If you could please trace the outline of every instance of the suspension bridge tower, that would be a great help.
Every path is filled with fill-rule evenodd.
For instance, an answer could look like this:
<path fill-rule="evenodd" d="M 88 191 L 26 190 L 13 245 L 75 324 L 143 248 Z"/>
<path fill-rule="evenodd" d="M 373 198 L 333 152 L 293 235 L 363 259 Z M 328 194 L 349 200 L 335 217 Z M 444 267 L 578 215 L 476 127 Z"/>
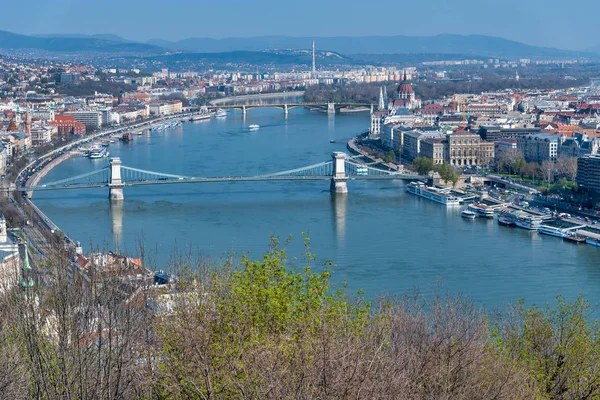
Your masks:
<path fill-rule="evenodd" d="M 110 181 L 109 185 L 110 189 L 110 200 L 119 201 L 124 200 L 124 196 L 123 189 L 124 185 L 121 176 L 121 162 L 120 158 L 112 158 L 110 162 L 111 170 Z"/>
<path fill-rule="evenodd" d="M 345 153 L 341 152 L 335 152 L 331 155 L 334 161 L 333 168 L 333 175 L 331 181 L 330 189 L 332 193 L 339 193 L 343 194 L 348 193 L 347 184 L 348 177 L 345 170 L 346 158 Z"/>

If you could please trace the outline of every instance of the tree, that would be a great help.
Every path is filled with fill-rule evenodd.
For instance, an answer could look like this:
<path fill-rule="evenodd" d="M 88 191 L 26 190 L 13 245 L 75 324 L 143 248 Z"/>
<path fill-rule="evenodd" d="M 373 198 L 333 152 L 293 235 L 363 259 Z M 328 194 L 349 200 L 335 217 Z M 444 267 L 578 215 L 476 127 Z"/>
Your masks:
<path fill-rule="evenodd" d="M 497 162 L 498 168 L 498 172 L 506 170 L 510 176 L 514 172 L 520 173 L 525 164 L 525 160 L 523 154 L 521 150 L 516 148 L 509 148 L 511 149 L 504 150 L 498 153 Z"/>
<path fill-rule="evenodd" d="M 550 184 L 554 182 L 554 180 L 556 172 L 556 164 L 552 161 L 548 160 L 544 160 L 541 164 L 540 168 L 541 174 L 543 178 L 546 182 L 549 188 Z"/>
<path fill-rule="evenodd" d="M 454 187 L 460 178 L 460 174 L 457 170 L 447 163 L 442 164 L 437 166 L 436 170 L 440 175 L 441 179 L 445 181 L 446 183 L 451 182 Z"/>
<path fill-rule="evenodd" d="M 577 172 L 577 157 L 569 157 L 561 156 L 557 159 L 556 166 L 557 172 L 561 175 L 569 179 L 574 182 L 576 180 Z"/>
<path fill-rule="evenodd" d="M 525 164 L 522 170 L 523 175 L 530 178 L 531 179 L 535 182 L 536 178 L 541 175 L 540 166 L 538 163 L 532 162 L 530 162 Z"/>
<path fill-rule="evenodd" d="M 495 343 L 503 353 L 525 365 L 531 378 L 543 392 L 544 398 L 555 399 L 594 399 L 600 397 L 600 325 L 590 322 L 592 306 L 581 297 L 571 303 L 558 296 L 556 308 L 545 307 L 541 309 L 536 306 L 525 308 L 523 300 L 511 309 L 511 314 L 498 324 L 494 332 Z"/>
<path fill-rule="evenodd" d="M 412 164 L 415 169 L 419 175 L 426 175 L 431 171 L 435 170 L 436 167 L 433 159 L 428 157 L 418 157 L 413 160 Z"/>
<path fill-rule="evenodd" d="M 385 162 L 391 163 L 396 162 L 396 155 L 394 151 L 390 149 L 387 153 L 384 159 Z"/>

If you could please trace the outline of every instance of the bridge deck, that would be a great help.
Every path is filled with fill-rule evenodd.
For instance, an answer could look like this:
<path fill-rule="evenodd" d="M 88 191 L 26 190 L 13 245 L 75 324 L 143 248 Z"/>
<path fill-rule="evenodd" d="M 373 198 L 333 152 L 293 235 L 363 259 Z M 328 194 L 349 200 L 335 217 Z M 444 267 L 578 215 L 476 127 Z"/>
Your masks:
<path fill-rule="evenodd" d="M 270 176 L 264 177 L 258 176 L 246 177 L 242 176 L 238 177 L 209 177 L 203 178 L 171 179 L 146 180 L 123 182 L 122 186 L 127 187 L 147 185 L 166 184 L 205 183 L 232 182 L 249 182 L 272 181 L 315 181 L 330 180 L 333 178 L 329 175 L 327 176 Z M 78 183 L 66 185 L 52 186 L 48 186 L 44 185 L 27 187 L 21 187 L 19 191 L 26 191 L 60 190 L 71 189 L 103 187 L 110 187 L 111 185 L 106 182 L 100 182 L 96 183 Z M 397 175 L 365 176 L 349 176 L 348 181 L 357 180 L 414 180 L 423 179 L 424 177 L 415 175 L 395 174 Z"/>

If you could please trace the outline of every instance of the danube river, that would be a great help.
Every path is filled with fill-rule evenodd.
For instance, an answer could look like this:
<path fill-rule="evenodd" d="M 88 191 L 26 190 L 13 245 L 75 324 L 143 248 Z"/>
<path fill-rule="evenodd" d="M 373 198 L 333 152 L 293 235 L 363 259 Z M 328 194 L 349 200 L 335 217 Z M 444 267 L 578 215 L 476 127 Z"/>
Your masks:
<path fill-rule="evenodd" d="M 143 186 L 125 188 L 125 200 L 121 207 L 110 207 L 107 188 L 54 192 L 37 192 L 32 200 L 72 239 L 81 241 L 87 250 L 92 246 L 115 248 L 137 255 L 137 245 L 143 238 L 148 254 L 154 254 L 160 269 L 168 264 L 174 247 L 196 249 L 214 258 L 233 250 L 237 253 L 249 252 L 251 257 L 259 257 L 267 248 L 271 234 L 284 238 L 291 234 L 295 239 L 290 247 L 291 257 L 302 254 L 301 233 L 310 231 L 312 250 L 321 261 L 330 260 L 335 264 L 334 284 L 346 280 L 351 290 L 363 289 L 371 299 L 376 294 L 400 294 L 414 287 L 427 291 L 440 283 L 450 291 L 468 293 L 479 303 L 492 307 L 521 298 L 540 303 L 551 302 L 558 293 L 573 297 L 581 292 L 594 303 L 600 302 L 600 248 L 568 244 L 559 239 L 519 229 L 500 226 L 494 221 L 461 219 L 458 210 L 448 210 L 438 204 L 406 194 L 402 182 L 372 181 L 348 182 L 349 195 L 334 197 L 329 192 L 329 182 L 245 182 Z M 279 109 L 251 109 L 245 121 L 239 112 L 231 112 L 227 119 L 185 123 L 182 127 L 135 136 L 132 144 L 113 143 L 109 148 L 111 156 L 120 157 L 124 165 L 141 169 L 191 176 L 255 175 L 292 169 L 329 160 L 333 151 L 344 151 L 347 140 L 365 129 L 369 122 L 367 113 L 331 116 L 298 108 L 291 110 L 287 119 Z M 70 159 L 47 174 L 42 183 L 80 174 L 107 165 L 109 160 Z M 248 132 L 248 124 L 260 124 L 260 131 Z"/>

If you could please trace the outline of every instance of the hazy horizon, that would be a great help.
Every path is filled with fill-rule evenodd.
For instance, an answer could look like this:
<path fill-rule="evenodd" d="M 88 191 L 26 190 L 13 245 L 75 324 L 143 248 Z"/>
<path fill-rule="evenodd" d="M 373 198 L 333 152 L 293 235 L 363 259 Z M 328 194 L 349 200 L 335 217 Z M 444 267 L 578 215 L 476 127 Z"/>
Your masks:
<path fill-rule="evenodd" d="M 595 17 L 600 11 L 600 2 L 586 0 L 577 8 L 586 11 L 576 16 L 578 29 L 565 29 L 567 25 L 554 23 L 565 19 L 562 3 L 557 0 L 507 0 L 500 6 L 492 6 L 478 0 L 458 0 L 450 4 L 444 0 L 431 0 L 425 4 L 402 4 L 390 1 L 378 2 L 374 8 L 356 0 L 331 0 L 327 2 L 308 0 L 298 3 L 290 3 L 283 7 L 276 0 L 258 0 L 251 5 L 242 0 L 231 0 L 225 3 L 185 0 L 174 0 L 167 4 L 153 0 L 131 0 L 127 2 L 108 0 L 100 2 L 79 2 L 72 0 L 56 0 L 50 3 L 43 0 L 32 0 L 28 18 L 5 18 L 0 29 L 26 35 L 61 34 L 90 35 L 95 34 L 113 34 L 132 41 L 143 42 L 153 39 L 174 41 L 191 38 L 245 38 L 261 36 L 318 37 L 355 36 L 432 36 L 440 34 L 480 35 L 499 37 L 531 45 L 571 50 L 580 50 L 599 45 Z M 22 15 L 22 5 L 12 2 L 3 6 L 5 16 Z"/>

